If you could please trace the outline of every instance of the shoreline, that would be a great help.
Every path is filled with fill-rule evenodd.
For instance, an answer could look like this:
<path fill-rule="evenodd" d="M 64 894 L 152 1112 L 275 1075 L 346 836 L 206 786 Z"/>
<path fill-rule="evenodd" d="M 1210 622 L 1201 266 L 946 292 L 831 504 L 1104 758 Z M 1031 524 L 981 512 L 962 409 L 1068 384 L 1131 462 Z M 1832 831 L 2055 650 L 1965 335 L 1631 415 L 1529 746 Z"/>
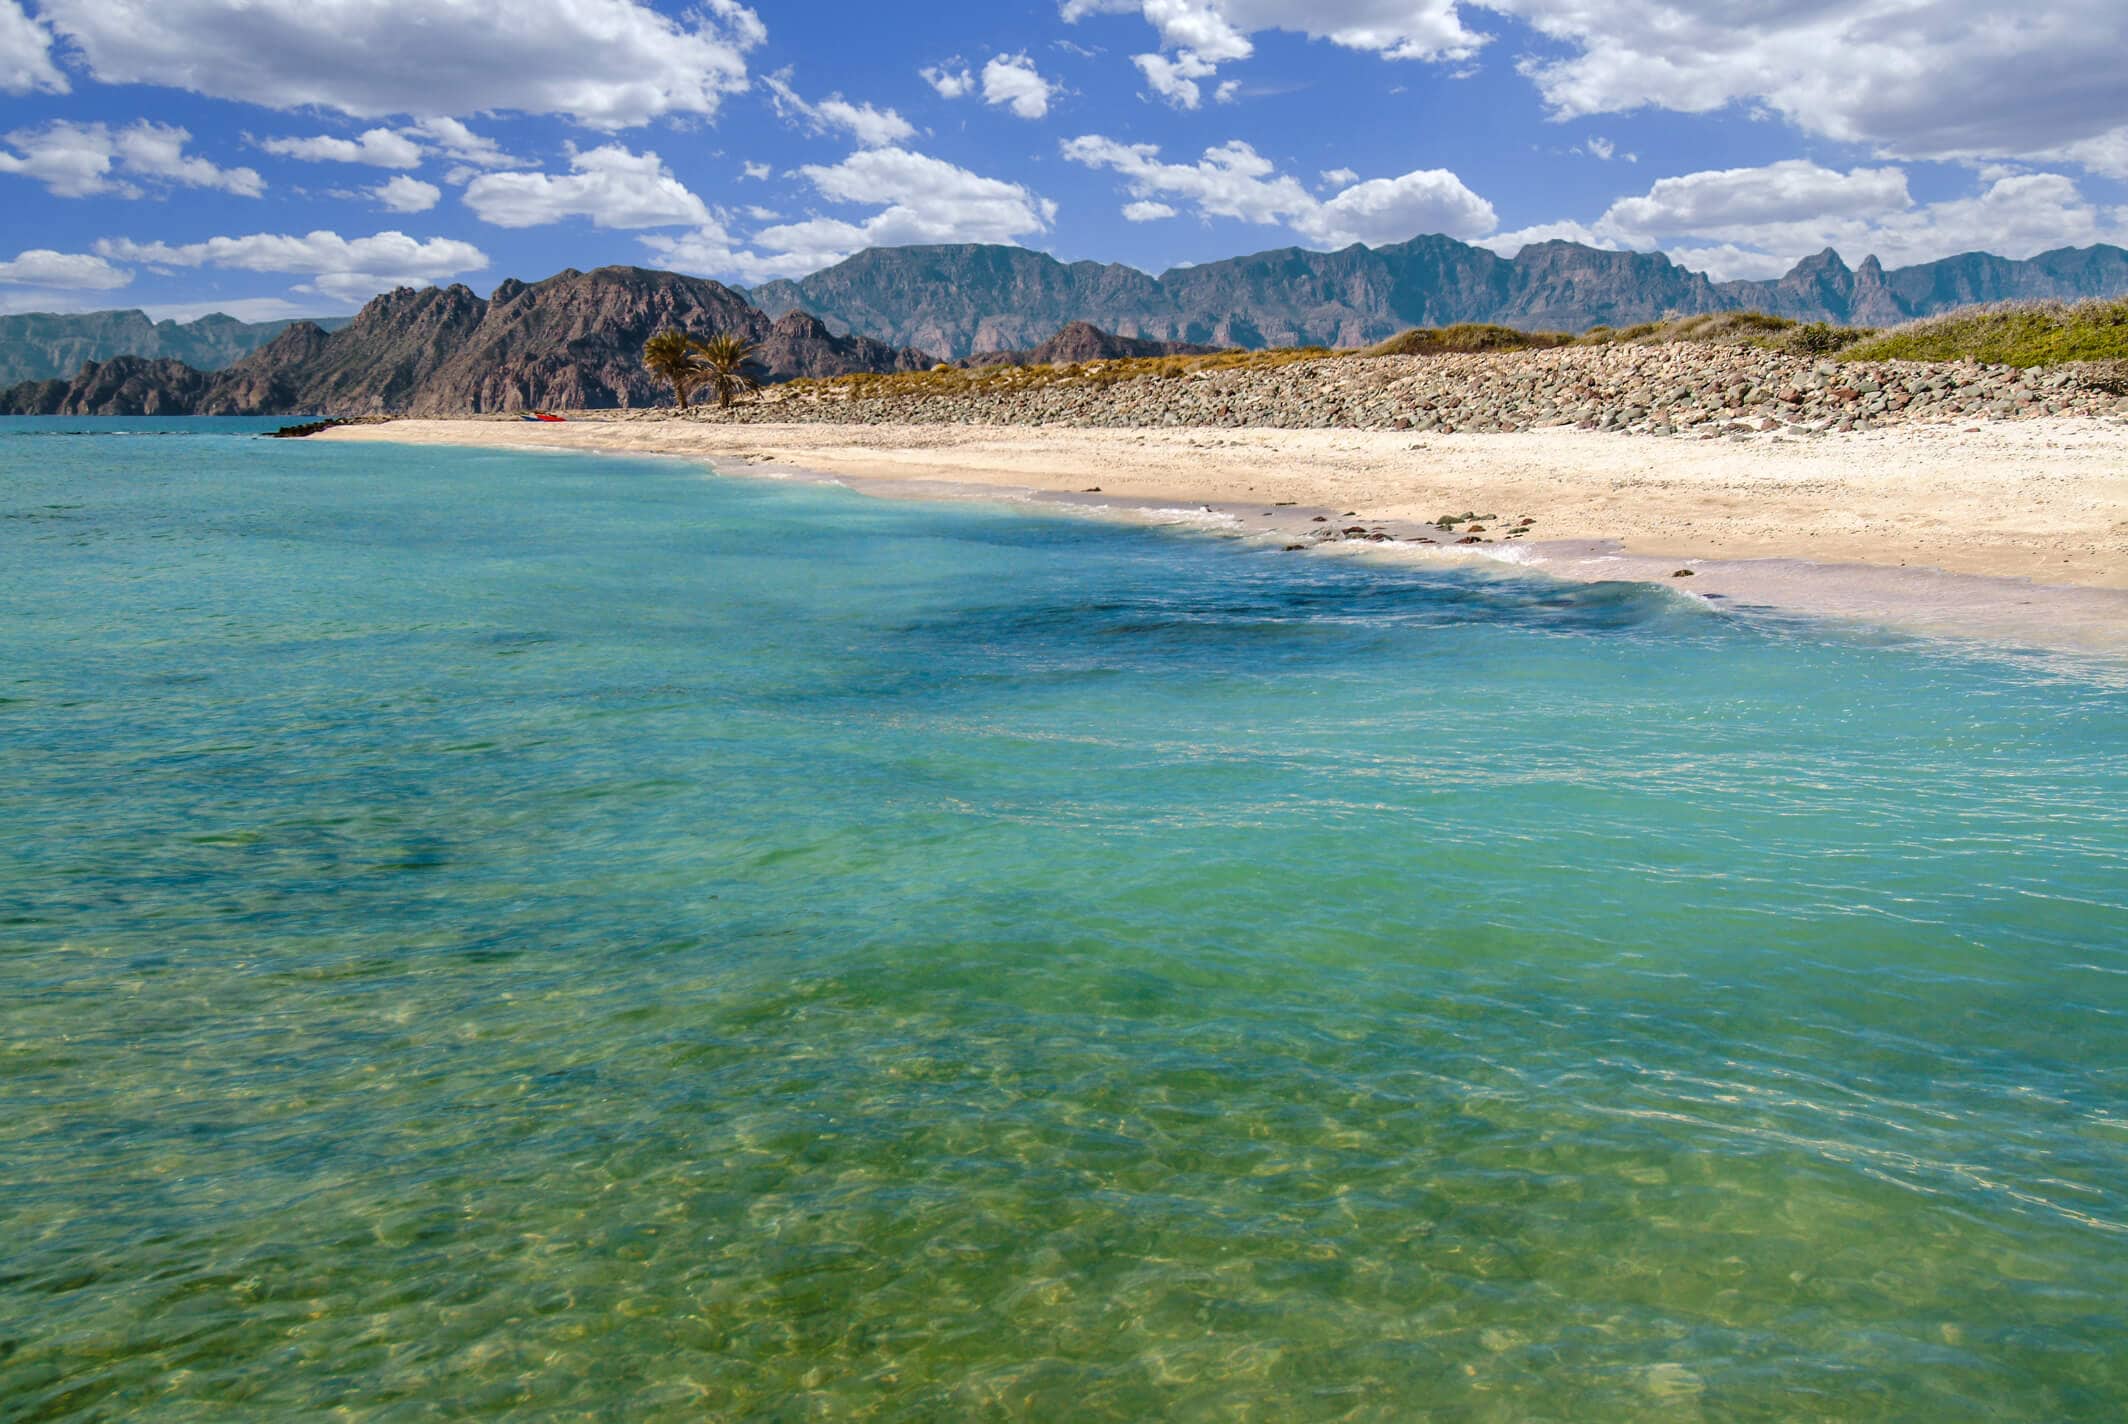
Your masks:
<path fill-rule="evenodd" d="M 728 423 L 649 412 L 595 412 L 556 425 L 477 417 L 335 427 L 312 439 L 686 457 L 726 470 L 826 477 L 877 497 L 1021 499 L 1142 520 L 1148 509 L 1207 515 L 1227 531 L 1320 550 L 1544 574 L 1574 581 L 1656 581 L 1723 606 L 1838 618 L 1924 634 L 2077 653 L 2128 654 L 2128 426 L 2073 417 L 1985 423 L 1978 427 L 1917 426 L 1808 438 L 1693 443 L 1573 430 L 1448 435 L 1330 429 L 1136 428 Z M 1536 521 L 1519 539 L 1490 522 L 1475 546 L 1433 526 L 1438 515 L 1469 512 Z M 1354 527 L 1387 537 L 1341 536 Z"/>

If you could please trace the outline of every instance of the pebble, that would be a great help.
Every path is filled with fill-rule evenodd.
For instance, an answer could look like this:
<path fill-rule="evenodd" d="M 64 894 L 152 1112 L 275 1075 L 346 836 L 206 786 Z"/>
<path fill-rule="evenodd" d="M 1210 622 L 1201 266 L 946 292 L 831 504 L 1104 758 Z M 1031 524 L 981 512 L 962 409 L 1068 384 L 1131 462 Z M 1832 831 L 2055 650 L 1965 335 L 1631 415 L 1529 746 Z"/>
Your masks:
<path fill-rule="evenodd" d="M 1666 346 L 1599 346 L 1505 353 L 1373 358 L 1342 356 L 1256 369 L 1201 370 L 1185 378 L 1147 376 L 1102 384 L 1064 369 L 1029 369 L 1024 379 L 977 390 L 896 393 L 898 377 L 789 382 L 729 410 L 697 408 L 690 419 L 744 422 L 927 423 L 1093 427 L 1332 427 L 1433 433 L 1561 428 L 1693 438 L 1862 431 L 1903 424 L 2025 420 L 2047 415 L 2128 416 L 2128 398 L 2086 383 L 2073 367 L 2027 369 L 1971 363 L 1820 362 L 1745 346 L 1678 343 Z M 1467 511 L 1456 523 L 1488 517 Z"/>

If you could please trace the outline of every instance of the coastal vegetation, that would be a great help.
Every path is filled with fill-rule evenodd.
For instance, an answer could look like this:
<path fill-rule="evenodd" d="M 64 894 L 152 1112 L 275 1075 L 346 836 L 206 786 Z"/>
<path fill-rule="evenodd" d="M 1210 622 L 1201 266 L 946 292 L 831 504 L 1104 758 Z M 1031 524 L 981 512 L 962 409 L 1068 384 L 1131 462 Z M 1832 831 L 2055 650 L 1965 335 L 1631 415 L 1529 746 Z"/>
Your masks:
<path fill-rule="evenodd" d="M 2055 302 L 2009 303 L 1970 307 L 1900 325 L 1842 348 L 1840 356 L 1852 360 L 1972 361 L 2020 367 L 2092 362 L 2128 363 L 2128 298 L 2067 303 Z"/>
<path fill-rule="evenodd" d="M 1409 356 L 1539 349 L 1575 344 L 1577 338 L 1569 333 L 1550 331 L 1525 331 L 1501 325 L 1485 323 L 1461 323 L 1442 328 L 1413 328 L 1365 349 L 1360 354 L 1372 357 Z"/>
<path fill-rule="evenodd" d="M 759 391 L 761 384 L 754 361 L 755 346 L 740 336 L 724 333 L 695 344 L 694 351 L 700 372 L 698 383 L 714 391 L 721 408 L 729 408 L 736 396 Z"/>
<path fill-rule="evenodd" d="M 1759 351 L 1788 358 L 1876 363 L 1889 361 L 1964 362 L 2003 367 L 2074 366 L 2079 387 L 2113 395 L 2128 394 L 2128 300 L 2075 303 L 2031 303 L 1970 308 L 1883 331 L 1793 319 L 1758 311 L 1703 313 L 1620 327 L 1599 326 L 1582 333 L 1527 331 L 1496 324 L 1472 323 L 1413 329 L 1356 352 L 1315 346 L 1044 364 L 961 367 L 940 365 L 918 372 L 861 374 L 792 383 L 785 398 L 865 400 L 1007 396 L 1069 386 L 1103 389 L 1131 382 L 1206 379 L 1231 373 L 1263 373 L 1333 358 L 1387 359 L 1492 356 L 1511 363 L 1545 353 L 1596 348 L 1702 348 Z"/>
<path fill-rule="evenodd" d="M 645 341 L 643 352 L 644 367 L 673 387 L 679 410 L 688 410 L 690 392 L 705 385 L 715 394 L 720 408 L 729 408 L 737 396 L 758 391 L 761 385 L 753 343 L 737 335 L 722 332 L 705 340 L 694 338 L 676 328 L 664 328 Z"/>
<path fill-rule="evenodd" d="M 683 411 L 688 409 L 690 391 L 703 374 L 696 356 L 695 341 L 677 328 L 666 328 L 652 335 L 644 344 L 643 357 L 645 368 L 673 387 L 678 408 Z"/>
<path fill-rule="evenodd" d="M 869 373 L 792 382 L 784 389 L 803 394 L 822 393 L 859 399 L 976 395 L 1013 392 L 1067 384 L 1100 388 L 1143 379 L 1180 379 L 1203 373 L 1264 370 L 1344 355 L 1324 346 L 1262 350 L 1229 349 L 1208 354 L 1126 358 L 1054 364 L 981 366 L 968 368 L 940 365 L 919 372 Z"/>

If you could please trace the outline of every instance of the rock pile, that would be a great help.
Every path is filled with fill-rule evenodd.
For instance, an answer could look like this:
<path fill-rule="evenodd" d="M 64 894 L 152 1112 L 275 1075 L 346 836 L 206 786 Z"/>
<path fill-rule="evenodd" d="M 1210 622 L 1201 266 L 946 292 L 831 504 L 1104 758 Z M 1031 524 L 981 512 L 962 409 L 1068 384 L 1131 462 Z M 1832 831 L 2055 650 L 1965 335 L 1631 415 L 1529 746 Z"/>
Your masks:
<path fill-rule="evenodd" d="M 2128 397 L 2108 393 L 2070 368 L 2029 370 L 1969 363 L 1846 363 L 1797 357 L 1750 347 L 1680 343 L 1667 346 L 1606 346 L 1467 355 L 1368 358 L 1338 357 L 1251 369 L 1220 369 L 1118 380 L 1115 366 L 1092 362 L 1044 383 L 926 391 L 923 378 L 797 383 L 728 412 L 702 411 L 695 418 L 747 422 L 913 423 L 1090 427 L 1326 427 L 1437 432 L 1502 432 L 1551 427 L 1695 437 L 1864 430 L 1899 423 L 2013 419 L 2060 415 L 2128 417 Z"/>

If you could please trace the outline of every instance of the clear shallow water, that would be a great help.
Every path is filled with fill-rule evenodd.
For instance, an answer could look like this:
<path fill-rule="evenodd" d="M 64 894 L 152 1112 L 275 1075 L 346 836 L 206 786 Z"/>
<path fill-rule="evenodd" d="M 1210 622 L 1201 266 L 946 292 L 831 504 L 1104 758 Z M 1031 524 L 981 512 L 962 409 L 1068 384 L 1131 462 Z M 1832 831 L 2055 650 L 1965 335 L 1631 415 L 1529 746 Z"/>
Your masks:
<path fill-rule="evenodd" d="M 1715 616 L 1660 591 L 1389 569 L 978 506 L 901 505 L 651 463 L 248 440 L 244 422 L 175 422 L 185 438 L 54 437 L 122 422 L 0 422 L 0 1418 L 447 1419 L 2117 1419 L 2128 1388 L 2128 697 L 2118 685 L 1886 638 Z"/>

